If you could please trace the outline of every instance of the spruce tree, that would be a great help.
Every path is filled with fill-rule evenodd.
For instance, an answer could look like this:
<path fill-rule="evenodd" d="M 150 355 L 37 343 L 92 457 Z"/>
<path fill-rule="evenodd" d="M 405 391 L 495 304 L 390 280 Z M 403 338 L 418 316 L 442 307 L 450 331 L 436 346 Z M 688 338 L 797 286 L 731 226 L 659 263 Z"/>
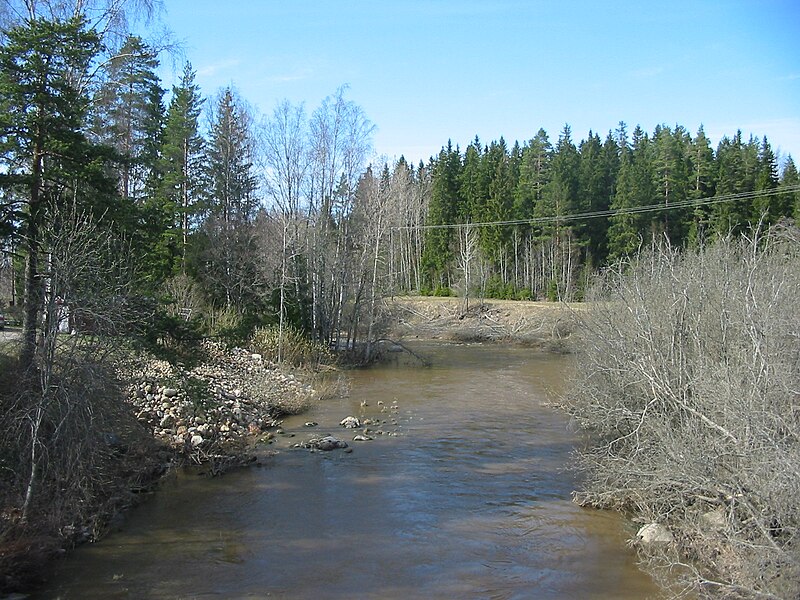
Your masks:
<path fill-rule="evenodd" d="M 210 183 L 209 215 L 201 228 L 195 255 L 194 276 L 204 284 L 206 296 L 218 304 L 236 308 L 242 313 L 258 305 L 259 290 L 257 273 L 258 253 L 254 246 L 254 222 L 257 203 L 257 180 L 254 172 L 255 142 L 250 115 L 240 99 L 228 88 L 214 101 L 208 148 L 208 179 Z"/>
<path fill-rule="evenodd" d="M 751 192 L 754 188 L 754 181 L 750 182 L 748 177 L 745 157 L 746 151 L 740 130 L 733 138 L 723 137 L 718 146 L 717 153 L 717 177 L 716 192 L 717 196 L 735 196 L 731 199 L 712 205 L 711 219 L 714 232 L 720 235 L 726 235 L 732 232 L 740 232 L 748 225 L 752 211 L 748 202 L 734 197 L 744 192 Z"/>
<path fill-rule="evenodd" d="M 213 111 L 208 150 L 208 173 L 211 185 L 210 212 L 221 217 L 224 222 L 248 221 L 252 220 L 257 204 L 255 193 L 257 186 L 257 181 L 254 170 L 255 152 L 255 140 L 253 130 L 252 117 L 240 98 L 235 95 L 231 88 L 226 88 L 216 102 Z"/>
<path fill-rule="evenodd" d="M 505 140 L 501 137 L 499 141 L 491 143 L 486 154 L 483 159 L 488 179 L 488 184 L 486 202 L 482 220 L 487 223 L 501 223 L 510 219 L 512 215 L 513 203 L 513 190 L 515 185 L 507 146 Z M 505 270 L 508 246 L 511 239 L 511 228 L 506 225 L 493 224 L 482 227 L 480 231 L 480 243 L 485 257 L 490 260 L 499 271 Z"/>
<path fill-rule="evenodd" d="M 655 212 L 651 222 L 651 230 L 655 236 L 665 235 L 674 245 L 681 245 L 687 237 L 691 215 L 691 211 L 686 208 L 670 208 L 676 204 L 684 204 L 689 196 L 690 185 L 688 163 L 689 136 L 683 127 L 677 125 L 674 130 L 666 126 L 658 126 L 655 130 L 653 138 L 654 151 L 653 162 L 653 174 L 659 202 L 665 209 L 660 212 Z"/>
<path fill-rule="evenodd" d="M 650 237 L 650 215 L 631 212 L 642 207 L 654 205 L 658 198 L 653 179 L 652 156 L 652 143 L 646 133 L 637 125 L 633 133 L 630 151 L 623 151 L 615 195 L 612 204 L 612 208 L 621 212 L 612 216 L 608 236 L 610 257 L 615 258 L 631 254 L 636 251 L 645 236 Z"/>
<path fill-rule="evenodd" d="M 713 197 L 715 193 L 716 179 L 716 166 L 714 154 L 709 141 L 705 134 L 703 126 L 701 124 L 695 137 L 690 144 L 688 161 L 690 176 L 690 188 L 688 192 L 688 198 L 697 201 Z M 707 234 L 710 222 L 711 209 L 706 204 L 698 204 L 692 209 L 691 222 L 688 237 L 689 243 L 694 244 L 699 243 Z"/>
<path fill-rule="evenodd" d="M 460 222 L 481 222 L 485 220 L 486 204 L 488 196 L 488 174 L 483 163 L 483 150 L 478 136 L 468 145 L 464 153 L 463 164 L 459 179 L 459 191 L 462 201 L 459 205 L 459 212 L 458 217 Z"/>
<path fill-rule="evenodd" d="M 578 196 L 579 184 L 580 158 L 576 147 L 572 141 L 570 127 L 566 124 L 554 149 L 549 166 L 549 182 L 544 186 L 541 199 L 537 203 L 534 213 L 536 217 L 560 217 L 584 211 L 585 206 L 583 200 Z M 546 238 L 557 238 L 565 227 L 572 232 L 574 226 L 557 220 L 553 220 L 539 226 L 540 236 Z"/>
<path fill-rule="evenodd" d="M 758 171 L 756 176 L 755 191 L 768 192 L 776 189 L 780 182 L 776 157 L 766 137 L 764 137 L 758 155 Z M 753 211 L 752 219 L 754 223 L 763 219 L 765 226 L 773 224 L 783 217 L 792 215 L 792 207 L 786 201 L 786 197 L 782 195 L 757 196 L 753 203 Z"/>
<path fill-rule="evenodd" d="M 608 165 L 604 159 L 603 148 L 599 136 L 590 131 L 588 139 L 580 144 L 579 196 L 583 199 L 586 210 L 591 212 L 606 211 L 610 207 L 611 187 L 611 174 L 608 170 Z M 606 235 L 608 224 L 608 217 L 598 217 L 587 220 L 584 224 L 587 246 L 586 250 L 588 262 L 595 265 L 604 263 L 607 252 L 607 242 Z"/>
<path fill-rule="evenodd" d="M 195 230 L 207 208 L 205 152 L 205 142 L 199 131 L 199 118 L 203 102 L 199 88 L 194 82 L 195 74 L 191 66 L 187 62 L 179 85 L 173 87 L 173 95 L 167 111 L 158 164 L 158 182 L 156 192 L 149 209 L 154 228 L 159 237 L 152 254 L 154 274 L 163 278 L 186 270 L 186 261 L 190 234 Z"/>
<path fill-rule="evenodd" d="M 433 167 L 433 176 L 430 201 L 428 209 L 428 216 L 426 224 L 432 226 L 453 224 L 458 213 L 460 201 L 459 184 L 461 165 L 460 153 L 457 147 L 453 148 L 449 140 L 447 147 L 442 149 Z M 422 257 L 422 266 L 425 276 L 425 283 L 433 288 L 450 286 L 451 280 L 451 269 L 454 259 L 454 230 L 450 228 L 433 228 L 426 231 L 424 251 Z"/>
<path fill-rule="evenodd" d="M 797 189 L 800 184 L 800 176 L 791 155 L 788 155 L 784 163 L 780 181 L 779 188 L 793 190 L 783 193 L 783 202 L 790 213 L 796 222 L 800 221 L 800 189 Z"/>

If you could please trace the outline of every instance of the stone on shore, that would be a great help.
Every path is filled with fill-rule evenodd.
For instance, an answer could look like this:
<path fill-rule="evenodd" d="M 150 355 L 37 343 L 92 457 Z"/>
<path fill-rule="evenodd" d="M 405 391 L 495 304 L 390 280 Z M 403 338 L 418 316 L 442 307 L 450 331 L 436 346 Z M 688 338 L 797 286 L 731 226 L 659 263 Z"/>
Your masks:
<path fill-rule="evenodd" d="M 658 544 L 671 543 L 674 541 L 674 537 L 666 526 L 656 523 L 650 523 L 641 527 L 637 533 L 637 537 L 643 544 Z"/>

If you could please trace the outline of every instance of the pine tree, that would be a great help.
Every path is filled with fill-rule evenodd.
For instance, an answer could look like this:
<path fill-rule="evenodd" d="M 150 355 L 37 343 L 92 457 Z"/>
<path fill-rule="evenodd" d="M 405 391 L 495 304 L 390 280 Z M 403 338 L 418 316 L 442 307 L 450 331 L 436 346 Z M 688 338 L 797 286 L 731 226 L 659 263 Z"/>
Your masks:
<path fill-rule="evenodd" d="M 162 100 L 164 92 L 156 72 L 159 62 L 154 51 L 137 36 L 129 36 L 108 63 L 103 81 L 93 99 L 92 124 L 92 138 L 115 149 L 121 158 L 119 173 L 119 190 L 122 197 L 141 205 L 148 191 L 147 186 L 158 157 L 158 148 L 164 116 L 164 110 Z"/>
<path fill-rule="evenodd" d="M 77 83 L 87 76 L 89 66 L 99 49 L 98 36 L 87 29 L 84 19 L 74 18 L 67 21 L 49 21 L 34 19 L 7 31 L 5 44 L 0 49 L 0 187 L 23 208 L 16 213 L 20 224 L 19 233 L 26 256 L 25 274 L 22 363 L 31 366 L 35 356 L 39 314 L 43 300 L 43 281 L 40 271 L 41 240 L 46 228 L 55 226 L 47 207 L 65 203 L 67 198 L 81 201 L 85 209 L 103 212 L 98 200 L 107 195 L 103 151 L 89 144 L 83 132 L 88 99 Z M 88 193 L 87 186 L 102 189 L 104 194 Z"/>

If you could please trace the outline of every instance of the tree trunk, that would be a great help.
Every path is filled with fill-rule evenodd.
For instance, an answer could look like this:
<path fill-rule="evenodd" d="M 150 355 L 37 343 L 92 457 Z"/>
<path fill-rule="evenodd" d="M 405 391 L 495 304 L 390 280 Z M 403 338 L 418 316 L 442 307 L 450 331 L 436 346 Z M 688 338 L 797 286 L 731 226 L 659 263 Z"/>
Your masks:
<path fill-rule="evenodd" d="M 39 236 L 39 222 L 41 218 L 41 182 L 43 163 L 43 152 L 41 146 L 37 141 L 33 150 L 32 171 L 29 208 L 27 220 L 27 229 L 25 239 L 26 253 L 23 305 L 24 309 L 23 315 L 22 348 L 20 358 L 23 369 L 27 370 L 33 366 L 36 352 L 36 342 L 38 327 L 38 316 L 41 305 L 41 283 L 38 270 Z"/>

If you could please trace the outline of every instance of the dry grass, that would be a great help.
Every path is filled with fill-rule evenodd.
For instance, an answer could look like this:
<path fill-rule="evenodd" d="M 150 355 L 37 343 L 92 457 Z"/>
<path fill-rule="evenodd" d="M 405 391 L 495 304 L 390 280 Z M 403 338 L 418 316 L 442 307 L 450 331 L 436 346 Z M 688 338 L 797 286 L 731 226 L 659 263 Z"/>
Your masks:
<path fill-rule="evenodd" d="M 384 325 L 390 335 L 400 337 L 412 337 L 468 342 L 510 341 L 530 346 L 561 351 L 569 350 L 569 339 L 575 331 L 575 315 L 585 310 L 584 304 L 504 300 L 471 300 L 467 308 L 462 298 L 446 297 L 396 297 L 383 305 Z"/>

